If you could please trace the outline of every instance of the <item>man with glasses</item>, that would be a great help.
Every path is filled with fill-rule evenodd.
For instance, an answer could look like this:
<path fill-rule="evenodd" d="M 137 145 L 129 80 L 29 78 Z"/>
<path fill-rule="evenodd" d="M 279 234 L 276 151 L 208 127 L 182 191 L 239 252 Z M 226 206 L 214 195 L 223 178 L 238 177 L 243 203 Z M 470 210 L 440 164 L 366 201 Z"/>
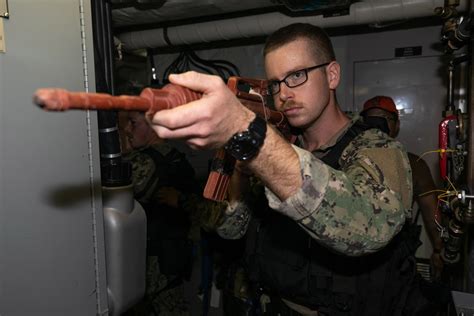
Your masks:
<path fill-rule="evenodd" d="M 247 265 L 249 276 L 267 296 L 261 309 L 270 315 L 401 315 L 404 311 L 408 292 L 406 288 L 411 282 L 415 268 L 409 252 L 405 247 L 402 228 L 410 209 L 412 184 L 407 156 L 401 144 L 376 129 L 368 129 L 356 118 L 349 118 L 340 108 L 336 98 L 336 89 L 340 80 L 340 65 L 336 62 L 330 38 L 319 28 L 309 24 L 298 23 L 281 28 L 268 38 L 264 48 L 265 70 L 269 81 L 268 92 L 272 94 L 276 109 L 283 112 L 292 126 L 299 131 L 297 145 L 292 145 L 272 127 L 245 107 L 240 102 L 218 77 L 204 75 L 193 72 L 170 76 L 170 82 L 204 93 L 201 99 L 180 107 L 156 113 L 152 119 L 153 127 L 160 137 L 184 139 L 193 148 L 224 148 L 238 160 L 237 168 L 251 173 L 264 184 L 269 210 L 256 209 L 250 210 L 245 200 L 230 202 L 217 233 L 226 238 L 237 238 L 247 235 Z"/>

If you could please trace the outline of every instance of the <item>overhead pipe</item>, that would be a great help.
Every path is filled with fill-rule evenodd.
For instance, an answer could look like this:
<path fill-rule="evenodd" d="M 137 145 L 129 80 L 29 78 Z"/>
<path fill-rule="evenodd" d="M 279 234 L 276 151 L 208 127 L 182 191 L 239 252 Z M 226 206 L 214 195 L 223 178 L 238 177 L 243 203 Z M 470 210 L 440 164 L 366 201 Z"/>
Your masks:
<path fill-rule="evenodd" d="M 329 28 L 353 25 L 362 25 L 412 19 L 434 15 L 435 8 L 444 6 L 444 0 L 365 0 L 367 1 L 353 3 L 350 8 L 350 13 L 347 15 L 331 17 L 325 17 L 321 15 L 313 16 L 291 17 L 278 12 L 248 16 L 237 18 L 169 27 L 123 33 L 117 36 L 124 45 L 124 50 L 133 50 L 145 48 L 157 48 L 170 46 L 191 45 L 218 41 L 250 38 L 268 35 L 280 27 L 293 23 L 299 22 L 315 24 L 323 28 Z M 465 11 L 467 7 L 467 1 L 462 1 L 462 4 L 458 7 L 458 11 Z"/>
<path fill-rule="evenodd" d="M 121 0 L 116 4 L 117 0 L 111 0 L 114 5 L 113 15 L 114 21 L 121 28 L 136 25 L 138 20 L 140 24 L 150 24 L 159 21 L 171 21 L 170 16 L 175 16 L 178 12 L 182 13 L 179 19 L 184 19 L 222 13 L 235 13 L 244 10 L 261 10 L 266 8 L 280 6 L 273 0 L 210 0 L 183 0 L 165 1 L 161 7 L 156 9 L 143 9 L 135 7 L 121 7 L 117 5 Z M 192 12 L 194 8 L 199 8 L 201 7 L 210 8 L 208 12 Z M 146 2 L 142 0 L 134 0 L 135 4 L 139 1 Z M 212 1 L 212 7 L 209 6 Z"/>

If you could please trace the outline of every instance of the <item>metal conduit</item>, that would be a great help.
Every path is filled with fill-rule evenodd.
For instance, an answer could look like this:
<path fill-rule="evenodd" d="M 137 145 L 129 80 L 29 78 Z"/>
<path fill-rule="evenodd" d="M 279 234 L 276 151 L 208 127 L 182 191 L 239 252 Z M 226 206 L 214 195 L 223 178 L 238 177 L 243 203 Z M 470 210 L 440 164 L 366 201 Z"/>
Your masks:
<path fill-rule="evenodd" d="M 280 27 L 297 22 L 311 23 L 326 28 L 388 22 L 393 21 L 432 16 L 436 7 L 441 7 L 445 4 L 443 0 L 368 0 L 352 4 L 349 15 L 332 17 L 323 17 L 322 15 L 298 17 L 290 17 L 278 12 L 242 17 L 238 18 L 170 27 L 123 33 L 117 36 L 124 45 L 124 50 L 133 50 L 145 48 L 154 48 L 205 43 L 216 41 L 242 39 L 268 35 Z M 463 1 L 457 10 L 466 11 L 467 3 Z"/>

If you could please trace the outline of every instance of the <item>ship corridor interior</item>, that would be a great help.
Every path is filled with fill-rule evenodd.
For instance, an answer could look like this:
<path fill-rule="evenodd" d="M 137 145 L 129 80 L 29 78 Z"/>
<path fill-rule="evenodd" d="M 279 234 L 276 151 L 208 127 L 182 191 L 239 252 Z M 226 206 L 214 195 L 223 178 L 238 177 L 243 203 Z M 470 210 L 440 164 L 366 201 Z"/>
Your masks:
<path fill-rule="evenodd" d="M 376 95 L 391 96 L 399 113 L 400 131 L 397 138 L 408 151 L 422 157 L 428 165 L 437 188 L 438 209 L 435 218 L 437 230 L 443 241 L 443 270 L 436 282 L 450 291 L 450 301 L 437 311 L 437 316 L 474 315 L 474 250 L 472 225 L 474 221 L 473 116 L 473 89 L 471 22 L 474 6 L 473 0 L 258 0 L 0 0 L 0 316 L 46 315 L 51 316 L 127 315 L 144 298 L 146 271 L 146 216 L 133 195 L 129 166 L 123 163 L 125 135 L 120 132 L 118 111 L 45 111 L 31 102 L 36 89 L 53 87 L 74 91 L 138 96 L 144 88 L 162 89 L 168 82 L 168 74 L 192 70 L 217 75 L 226 80 L 233 77 L 264 79 L 263 48 L 266 38 L 280 27 L 299 22 L 317 25 L 328 33 L 342 71 L 336 97 L 343 111 L 351 115 L 361 111 L 365 101 Z M 225 293 L 218 271 L 219 256 L 208 255 L 202 241 L 194 245 L 192 268 L 183 285 L 188 313 L 171 315 L 235 315 L 225 311 Z M 180 141 L 170 141 L 172 145 L 184 154 L 194 169 L 197 181 L 205 184 L 214 150 L 193 150 Z M 416 252 L 416 270 L 425 282 L 434 282 L 430 264 L 433 249 L 421 215 L 415 219 L 421 227 L 421 245 Z M 139 315 L 169 315 L 156 312 Z M 233 243 L 222 246 L 232 251 Z"/>

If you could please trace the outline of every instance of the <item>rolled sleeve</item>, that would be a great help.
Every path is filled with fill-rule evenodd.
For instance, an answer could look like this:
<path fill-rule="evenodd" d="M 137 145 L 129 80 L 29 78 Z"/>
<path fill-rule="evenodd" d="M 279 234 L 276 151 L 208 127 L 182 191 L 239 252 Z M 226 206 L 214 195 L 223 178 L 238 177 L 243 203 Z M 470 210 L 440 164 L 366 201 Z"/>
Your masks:
<path fill-rule="evenodd" d="M 405 209 L 399 193 L 389 188 L 385 182 L 383 171 L 377 163 L 363 153 L 356 154 L 349 165 L 346 165 L 344 171 L 334 169 L 325 164 L 310 153 L 295 147 L 300 161 L 303 185 L 295 194 L 284 201 L 280 201 L 270 190 L 266 189 L 266 194 L 271 208 L 286 215 L 296 221 L 310 236 L 329 248 L 348 255 L 359 255 L 374 252 L 385 246 L 400 231 L 405 219 Z M 380 148 L 379 151 L 390 153 L 392 149 Z"/>
<path fill-rule="evenodd" d="M 303 183 L 301 188 L 295 194 L 284 201 L 281 201 L 273 192 L 266 188 L 265 192 L 271 208 L 297 221 L 309 216 L 318 208 L 324 197 L 329 180 L 329 174 L 328 167 L 321 161 L 315 158 L 311 153 L 293 145 L 299 159 Z M 318 175 L 316 179 L 313 175 Z"/>
<path fill-rule="evenodd" d="M 225 239 L 237 239 L 242 238 L 245 234 L 247 230 L 250 220 L 250 211 L 248 207 L 244 201 L 237 201 L 228 205 L 224 213 L 222 224 L 216 229 L 217 234 L 221 237 Z"/>

